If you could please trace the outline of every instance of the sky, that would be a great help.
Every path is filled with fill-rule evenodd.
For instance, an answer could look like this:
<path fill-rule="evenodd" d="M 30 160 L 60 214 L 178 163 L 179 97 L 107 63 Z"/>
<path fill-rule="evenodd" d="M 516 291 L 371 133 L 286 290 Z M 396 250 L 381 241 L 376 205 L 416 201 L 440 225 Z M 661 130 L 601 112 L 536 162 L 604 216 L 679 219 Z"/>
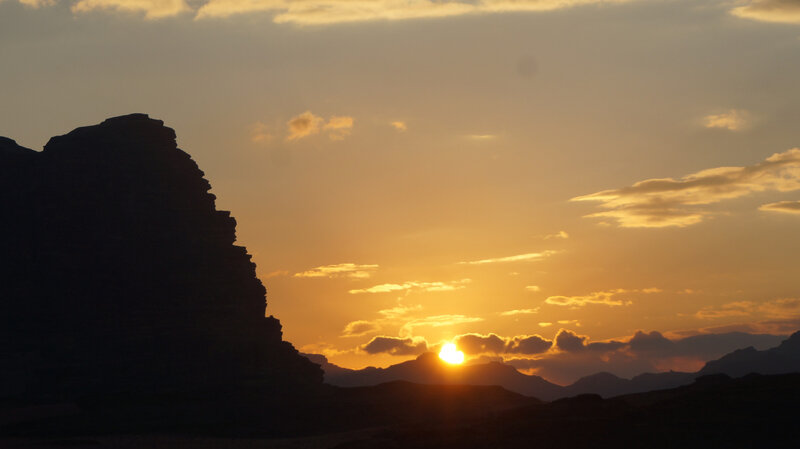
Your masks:
<path fill-rule="evenodd" d="M 268 292 L 267 312 L 281 319 L 285 338 L 302 351 L 322 354 L 344 367 L 387 366 L 455 341 L 473 362 L 498 358 L 561 383 L 601 369 L 628 376 L 646 370 L 697 369 L 707 360 L 742 346 L 770 347 L 775 341 L 754 334 L 786 335 L 800 328 L 800 5 L 796 0 L 69 0 L 1 0 L 0 9 L 0 134 L 37 150 L 51 137 L 119 115 L 142 111 L 176 129 L 179 146 L 193 156 L 211 182 L 219 209 L 231 210 L 238 222 L 238 242 L 249 249 Z"/>

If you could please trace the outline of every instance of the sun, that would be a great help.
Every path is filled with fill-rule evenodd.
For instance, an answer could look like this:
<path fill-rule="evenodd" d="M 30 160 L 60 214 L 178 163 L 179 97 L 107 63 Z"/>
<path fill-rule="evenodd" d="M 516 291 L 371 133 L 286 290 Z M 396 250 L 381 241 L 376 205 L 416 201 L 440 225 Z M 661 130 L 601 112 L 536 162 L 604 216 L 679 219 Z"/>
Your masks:
<path fill-rule="evenodd" d="M 452 364 L 460 364 L 464 362 L 464 352 L 457 350 L 455 343 L 447 343 L 443 345 L 439 355 L 440 358 L 447 363 Z"/>

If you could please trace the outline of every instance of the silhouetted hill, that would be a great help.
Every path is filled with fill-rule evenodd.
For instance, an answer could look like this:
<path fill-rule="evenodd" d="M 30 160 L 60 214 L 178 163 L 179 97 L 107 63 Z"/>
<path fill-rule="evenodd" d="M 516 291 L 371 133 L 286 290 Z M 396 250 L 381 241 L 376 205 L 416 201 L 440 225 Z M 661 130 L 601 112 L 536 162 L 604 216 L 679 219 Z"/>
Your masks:
<path fill-rule="evenodd" d="M 699 371 L 699 375 L 722 373 L 735 377 L 740 377 L 750 373 L 765 374 L 779 374 L 800 372 L 800 332 L 796 332 L 778 346 L 767 350 L 761 351 L 751 347 L 735 351 L 717 360 L 709 362 Z"/>
<path fill-rule="evenodd" d="M 442 449 L 511 449 L 535 447 L 549 449 L 617 448 L 671 449 L 675 448 L 702 449 L 719 447 L 780 449 L 800 446 L 800 434 L 795 427 L 800 414 L 797 404 L 800 399 L 800 374 L 776 376 L 753 375 L 738 379 L 723 376 L 701 377 L 691 385 L 669 390 L 603 399 L 596 395 L 583 395 L 543 404 L 534 404 L 498 413 L 483 421 L 460 423 L 433 421 L 413 426 L 391 428 L 370 438 L 364 438 L 337 445 L 337 449 L 433 448 Z"/>
<path fill-rule="evenodd" d="M 521 373 L 511 366 L 496 362 L 470 365 L 451 365 L 444 362 L 435 353 L 423 353 L 415 359 L 384 368 L 369 367 L 361 370 L 348 370 L 329 363 L 325 359 L 322 365 L 326 370 L 325 381 L 330 384 L 345 387 L 377 385 L 381 383 L 400 380 L 424 384 L 451 385 L 497 385 L 517 393 L 541 399 L 551 399 L 560 395 L 561 387 L 545 380 L 538 376 L 531 376 Z"/>
<path fill-rule="evenodd" d="M 235 245 L 235 221 L 227 211 L 217 211 L 210 185 L 190 155 L 177 148 L 175 131 L 142 113 L 113 118 L 51 139 L 40 153 L 20 147 L 10 139 L 0 138 L 0 277 L 0 397 L 72 398 L 87 394 L 200 388 L 237 384 L 317 386 L 323 378 L 320 368 L 298 354 L 290 344 L 282 341 L 281 325 L 274 317 L 265 317 L 265 290 L 244 247 Z"/>

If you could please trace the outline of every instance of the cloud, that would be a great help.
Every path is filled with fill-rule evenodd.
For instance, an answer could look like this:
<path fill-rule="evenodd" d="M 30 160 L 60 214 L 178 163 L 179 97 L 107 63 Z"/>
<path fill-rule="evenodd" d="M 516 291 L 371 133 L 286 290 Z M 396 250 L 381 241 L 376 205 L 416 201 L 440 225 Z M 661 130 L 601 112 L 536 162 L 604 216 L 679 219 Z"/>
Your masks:
<path fill-rule="evenodd" d="M 568 306 L 573 308 L 582 307 L 591 304 L 597 304 L 609 306 L 624 306 L 631 305 L 632 301 L 625 299 L 620 299 L 616 298 L 617 295 L 629 293 L 651 293 L 660 292 L 660 289 L 652 288 L 636 289 L 631 290 L 623 289 L 617 289 L 606 291 L 593 292 L 587 295 L 579 296 L 551 296 L 546 299 L 545 303 L 558 306 Z"/>
<path fill-rule="evenodd" d="M 540 308 L 535 308 L 533 309 L 518 309 L 506 311 L 500 313 L 501 316 L 511 316 L 525 314 L 533 314 L 538 313 L 539 309 Z"/>
<path fill-rule="evenodd" d="M 387 319 L 391 319 L 400 318 L 407 316 L 410 312 L 418 311 L 422 309 L 422 305 L 418 305 L 408 306 L 401 305 L 388 309 L 384 309 L 379 311 L 378 313 Z"/>
<path fill-rule="evenodd" d="M 450 0 L 373 0 L 369 1 L 349 0 L 308 0 L 304 1 L 282 0 L 211 0 L 198 10 L 197 18 L 228 17 L 234 15 L 255 12 L 266 12 L 272 14 L 273 21 L 277 23 L 289 23 L 301 25 L 320 25 L 353 22 L 376 21 L 388 21 L 437 18 L 477 14 L 512 12 L 547 11 L 589 4 L 603 4 L 624 3 L 629 0 L 480 0 L 472 1 Z"/>
<path fill-rule="evenodd" d="M 413 291 L 434 292 L 451 291 L 465 288 L 472 280 L 467 278 L 465 279 L 448 282 L 430 282 L 408 281 L 401 284 L 392 284 L 392 283 L 376 285 L 372 287 L 364 289 L 355 289 L 349 290 L 349 294 L 374 293 L 382 293 L 400 291 L 404 291 L 408 292 Z"/>
<path fill-rule="evenodd" d="M 581 325 L 579 321 L 574 319 L 572 320 L 560 320 L 559 319 L 558 324 L 566 325 L 570 324 L 580 327 Z"/>
<path fill-rule="evenodd" d="M 332 116 L 324 126 L 323 129 L 329 132 L 329 138 L 332 140 L 341 140 L 351 134 L 354 125 L 354 121 L 353 117 L 345 116 Z"/>
<path fill-rule="evenodd" d="M 759 207 L 759 210 L 764 211 L 776 212 L 792 214 L 800 214 L 800 201 L 781 201 L 777 202 L 765 204 Z"/>
<path fill-rule="evenodd" d="M 530 285 L 525 287 L 525 290 L 533 292 L 537 292 L 541 291 L 541 288 L 539 286 L 535 285 Z"/>
<path fill-rule="evenodd" d="M 251 126 L 250 131 L 250 135 L 252 143 L 265 144 L 271 141 L 274 137 L 266 124 L 259 122 L 257 122 Z"/>
<path fill-rule="evenodd" d="M 18 0 L 20 4 L 33 8 L 39 8 L 48 6 L 52 6 L 56 4 L 56 0 Z"/>
<path fill-rule="evenodd" d="M 576 352 L 589 350 L 593 351 L 604 352 L 614 351 L 622 347 L 626 344 L 620 341 L 590 342 L 588 336 L 579 335 L 569 330 L 561 328 L 554 339 L 554 348 L 564 352 Z"/>
<path fill-rule="evenodd" d="M 567 239 L 569 238 L 569 234 L 565 231 L 562 230 L 558 232 L 558 233 L 546 235 L 543 237 L 545 240 L 554 239 Z"/>
<path fill-rule="evenodd" d="M 571 383 L 581 377 L 600 372 L 609 372 L 618 376 L 629 378 L 644 372 L 666 371 L 671 369 L 681 371 L 695 371 L 701 368 L 706 361 L 718 358 L 737 349 L 753 346 L 762 349 L 776 346 L 785 337 L 777 335 L 754 334 L 741 332 L 731 332 L 712 334 L 700 334 L 682 338 L 670 339 L 656 331 L 649 332 L 638 331 L 631 337 L 613 340 L 593 342 L 586 336 L 580 335 L 568 330 L 561 329 L 554 339 L 554 347 L 548 352 L 529 358 L 506 358 L 505 362 L 522 370 L 545 377 L 549 380 L 564 384 Z"/>
<path fill-rule="evenodd" d="M 303 272 L 295 273 L 292 277 L 305 278 L 318 278 L 323 277 L 330 278 L 341 277 L 361 279 L 370 277 L 379 266 L 372 264 L 339 263 L 331 265 L 319 266 Z"/>
<path fill-rule="evenodd" d="M 713 319 L 740 316 L 760 316 L 771 319 L 800 319 L 800 298 L 781 298 L 759 303 L 751 301 L 741 301 L 724 304 L 720 306 L 709 306 L 701 309 L 695 313 L 696 317 L 702 319 Z"/>
<path fill-rule="evenodd" d="M 754 309 L 755 305 L 754 303 L 746 301 L 742 301 L 738 302 L 733 302 L 717 307 L 706 307 L 702 309 L 695 314 L 696 317 L 702 319 L 711 319 L 734 316 L 747 316 L 751 315 Z"/>
<path fill-rule="evenodd" d="M 493 333 L 487 335 L 483 335 L 474 333 L 470 333 L 457 336 L 453 340 L 459 350 L 463 351 L 466 355 L 491 354 L 499 354 L 504 352 L 507 340 Z"/>
<path fill-rule="evenodd" d="M 288 134 L 286 141 L 292 141 L 304 138 L 319 133 L 321 125 L 325 120 L 309 111 L 307 111 L 294 117 L 287 122 Z"/>
<path fill-rule="evenodd" d="M 397 130 L 403 132 L 407 131 L 408 128 L 406 123 L 402 121 L 394 121 L 389 124 Z"/>
<path fill-rule="evenodd" d="M 343 330 L 342 335 L 344 337 L 356 337 L 365 335 L 376 332 L 380 330 L 380 326 L 375 323 L 363 320 L 359 320 L 348 323 Z"/>
<path fill-rule="evenodd" d="M 531 355 L 543 353 L 549 350 L 552 346 L 553 342 L 545 338 L 538 335 L 523 335 L 513 337 L 508 340 L 505 350 L 506 353 L 513 354 L 522 354 Z"/>
<path fill-rule="evenodd" d="M 371 21 L 390 21 L 439 18 L 481 14 L 539 12 L 593 4 L 611 4 L 626 3 L 634 0 L 478 0 L 474 1 L 458 0 L 244 0 L 199 0 L 188 2 L 184 0 L 80 0 L 72 6 L 73 13 L 84 13 L 97 10 L 126 13 L 143 13 L 146 19 L 159 19 L 193 12 L 195 19 L 224 18 L 243 14 L 268 13 L 274 22 L 308 26 Z M 18 0 L 24 5 L 36 8 L 55 4 L 57 0 Z"/>
<path fill-rule="evenodd" d="M 800 0 L 750 0 L 746 5 L 737 7 L 730 11 L 734 15 L 743 18 L 767 22 L 800 24 Z"/>
<path fill-rule="evenodd" d="M 541 327 L 548 327 L 553 325 L 553 323 L 551 322 L 540 322 L 537 324 Z"/>
<path fill-rule="evenodd" d="M 550 349 L 553 343 L 552 341 L 538 335 L 521 335 L 510 337 L 502 337 L 496 334 L 492 333 L 484 335 L 473 333 L 458 335 L 453 340 L 458 349 L 469 355 L 487 355 L 518 354 L 532 355 L 544 353 Z"/>
<path fill-rule="evenodd" d="M 72 13 L 85 13 L 98 10 L 107 11 L 116 11 L 126 13 L 143 13 L 146 19 L 159 19 L 172 16 L 191 11 L 190 6 L 183 0 L 80 0 L 71 6 Z"/>
<path fill-rule="evenodd" d="M 684 227 L 699 223 L 710 214 L 703 206 L 746 196 L 756 192 L 772 191 L 786 192 L 800 189 L 800 147 L 775 154 L 756 164 L 743 167 L 719 167 L 703 170 L 677 179 L 669 178 L 644 180 L 623 188 L 603 191 L 574 198 L 570 201 L 588 201 L 599 202 L 604 211 L 588 215 L 586 217 L 613 218 L 622 227 Z"/>
<path fill-rule="evenodd" d="M 286 276 L 290 273 L 286 270 L 275 270 L 263 276 L 265 279 L 282 276 Z"/>
<path fill-rule="evenodd" d="M 541 259 L 557 253 L 557 251 L 547 250 L 537 253 L 529 253 L 511 256 L 471 261 L 459 262 L 459 264 L 477 265 L 512 262 L 530 261 L 539 260 Z"/>
<path fill-rule="evenodd" d="M 743 110 L 732 109 L 723 113 L 707 115 L 703 120 L 705 128 L 726 129 L 732 131 L 739 131 L 748 127 L 751 122 L 750 112 Z"/>
<path fill-rule="evenodd" d="M 376 336 L 366 344 L 360 347 L 361 350 L 369 354 L 376 354 L 383 353 L 400 356 L 407 355 L 418 355 L 424 352 L 428 351 L 428 344 L 423 338 L 403 338 L 384 336 Z"/>

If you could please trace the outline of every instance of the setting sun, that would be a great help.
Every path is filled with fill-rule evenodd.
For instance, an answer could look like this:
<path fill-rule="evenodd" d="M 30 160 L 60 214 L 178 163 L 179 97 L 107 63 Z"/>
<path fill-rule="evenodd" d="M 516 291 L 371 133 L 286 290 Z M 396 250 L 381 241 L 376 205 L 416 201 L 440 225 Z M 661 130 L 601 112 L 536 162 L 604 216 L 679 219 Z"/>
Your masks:
<path fill-rule="evenodd" d="M 438 356 L 444 361 L 450 364 L 459 364 L 463 363 L 464 359 L 464 352 L 457 350 L 455 343 L 448 343 L 444 344 Z"/>

